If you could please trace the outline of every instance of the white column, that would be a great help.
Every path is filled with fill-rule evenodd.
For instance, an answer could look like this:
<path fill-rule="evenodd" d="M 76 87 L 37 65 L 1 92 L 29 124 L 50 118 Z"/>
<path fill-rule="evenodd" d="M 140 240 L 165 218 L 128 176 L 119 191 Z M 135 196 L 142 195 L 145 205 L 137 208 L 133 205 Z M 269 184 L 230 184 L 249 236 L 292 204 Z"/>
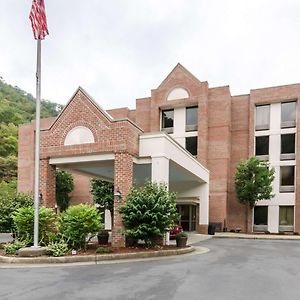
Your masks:
<path fill-rule="evenodd" d="M 167 185 L 167 189 L 169 186 L 169 159 L 165 157 L 152 157 L 152 182 L 164 183 Z"/>
<path fill-rule="evenodd" d="M 200 205 L 199 220 L 199 224 L 202 225 L 208 225 L 209 221 L 209 184 L 207 183 L 200 185 Z"/>
<path fill-rule="evenodd" d="M 268 231 L 270 231 L 272 233 L 278 233 L 279 223 L 279 206 L 277 205 L 269 205 L 268 208 Z"/>

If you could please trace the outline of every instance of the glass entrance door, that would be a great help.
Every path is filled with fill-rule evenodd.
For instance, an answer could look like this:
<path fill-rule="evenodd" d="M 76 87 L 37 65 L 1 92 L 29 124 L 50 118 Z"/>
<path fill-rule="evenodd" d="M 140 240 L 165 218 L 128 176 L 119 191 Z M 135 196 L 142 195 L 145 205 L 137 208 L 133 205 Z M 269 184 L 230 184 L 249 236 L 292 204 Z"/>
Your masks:
<path fill-rule="evenodd" d="M 177 205 L 178 211 L 180 215 L 180 221 L 179 223 L 182 227 L 184 231 L 192 231 L 196 230 L 196 205 Z"/>

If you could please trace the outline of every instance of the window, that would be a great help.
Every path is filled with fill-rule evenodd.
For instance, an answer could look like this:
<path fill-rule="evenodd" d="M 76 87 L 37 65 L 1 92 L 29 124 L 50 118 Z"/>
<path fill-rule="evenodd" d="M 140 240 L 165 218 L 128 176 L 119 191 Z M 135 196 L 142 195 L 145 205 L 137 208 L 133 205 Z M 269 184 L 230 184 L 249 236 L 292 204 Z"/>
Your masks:
<path fill-rule="evenodd" d="M 295 134 L 284 134 L 282 135 L 281 136 L 281 152 L 280 159 L 282 160 L 295 159 Z"/>
<path fill-rule="evenodd" d="M 188 94 L 187 90 L 186 90 L 182 88 L 174 88 L 169 94 L 167 97 L 168 102 L 169 100 L 173 100 L 189 98 L 189 94 Z"/>
<path fill-rule="evenodd" d="M 270 117 L 270 105 L 263 105 L 261 106 L 256 106 L 256 124 L 255 129 L 258 130 L 267 130 L 269 129 Z"/>
<path fill-rule="evenodd" d="M 197 154 L 197 136 L 192 136 L 194 137 L 186 137 L 186 150 L 188 150 L 192 155 L 196 156 Z"/>
<path fill-rule="evenodd" d="M 268 222 L 268 206 L 255 206 L 254 209 L 254 226 L 253 230 L 256 231 L 265 231 L 269 228 L 267 228 Z"/>
<path fill-rule="evenodd" d="M 162 130 L 167 132 L 168 133 L 173 133 L 174 117 L 174 111 L 173 109 L 171 110 L 166 110 L 162 111 Z"/>
<path fill-rule="evenodd" d="M 279 209 L 279 231 L 292 231 L 294 230 L 293 225 L 294 227 L 294 207 L 292 206 L 280 206 Z"/>
<path fill-rule="evenodd" d="M 295 127 L 296 125 L 296 102 L 287 102 L 281 104 L 281 128 Z"/>
<path fill-rule="evenodd" d="M 256 139 L 255 155 L 258 156 L 263 159 L 268 159 L 269 151 L 269 136 L 257 136 Z"/>
<path fill-rule="evenodd" d="M 187 107 L 186 110 L 186 131 L 196 131 L 198 127 L 198 107 Z"/>
<path fill-rule="evenodd" d="M 294 177 L 295 167 L 293 166 L 281 166 L 280 169 L 280 192 L 294 192 Z"/>
<path fill-rule="evenodd" d="M 64 144 L 65 146 L 72 145 L 80 144 L 93 143 L 95 142 L 94 137 L 92 132 L 89 128 L 82 126 L 77 126 L 69 131 L 65 139 Z"/>

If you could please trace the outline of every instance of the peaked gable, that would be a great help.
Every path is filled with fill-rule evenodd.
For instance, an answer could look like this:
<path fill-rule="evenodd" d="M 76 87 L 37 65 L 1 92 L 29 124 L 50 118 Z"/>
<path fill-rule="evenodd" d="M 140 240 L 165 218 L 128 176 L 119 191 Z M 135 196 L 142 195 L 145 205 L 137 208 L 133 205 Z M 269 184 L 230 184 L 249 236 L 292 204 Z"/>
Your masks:
<path fill-rule="evenodd" d="M 197 78 L 190 72 L 184 67 L 179 63 L 174 67 L 174 68 L 162 82 L 158 87 L 157 89 L 161 89 L 165 87 L 165 86 L 169 86 L 171 84 L 175 86 L 178 85 L 182 85 L 183 82 L 187 80 L 191 80 L 195 83 L 199 85 L 201 85 L 201 81 Z"/>

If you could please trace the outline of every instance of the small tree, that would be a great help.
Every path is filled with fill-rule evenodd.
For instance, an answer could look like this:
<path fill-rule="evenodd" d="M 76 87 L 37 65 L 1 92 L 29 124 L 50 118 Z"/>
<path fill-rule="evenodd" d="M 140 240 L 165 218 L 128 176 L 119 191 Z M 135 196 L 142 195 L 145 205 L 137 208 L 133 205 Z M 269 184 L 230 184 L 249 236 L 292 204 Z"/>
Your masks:
<path fill-rule="evenodd" d="M 239 163 L 235 176 L 235 188 L 238 199 L 240 203 L 244 204 L 252 209 L 256 205 L 257 201 L 270 199 L 275 196 L 272 193 L 272 183 L 274 179 L 274 175 L 275 171 L 274 168 L 269 168 L 269 163 L 259 161 L 256 157 L 252 157 L 247 160 Z M 246 211 L 247 219 L 247 228 L 248 226 L 248 214 Z"/>
<path fill-rule="evenodd" d="M 94 201 L 98 204 L 105 209 L 109 210 L 112 214 L 113 211 L 114 197 L 114 185 L 113 183 L 102 180 L 96 179 L 91 179 L 91 192 L 93 196 Z"/>
<path fill-rule="evenodd" d="M 95 203 L 99 204 L 101 208 L 103 208 L 109 210 L 111 214 L 112 224 L 113 222 L 113 218 L 114 198 L 114 185 L 113 183 L 102 180 L 96 179 L 91 179 L 90 184 L 91 182 L 91 189 L 90 191 L 93 197 Z"/>
<path fill-rule="evenodd" d="M 120 208 L 120 212 L 122 216 L 122 219 L 126 229 L 125 231 L 125 235 L 135 238 L 144 240 L 147 245 L 153 245 L 156 238 L 162 236 L 166 228 L 171 227 L 178 221 L 179 215 L 177 212 L 175 199 L 177 198 L 175 193 L 168 192 L 165 185 L 155 183 L 147 182 L 144 186 L 139 189 L 133 188 L 131 190 L 127 197 L 125 205 Z"/>
<path fill-rule="evenodd" d="M 70 199 L 69 194 L 69 193 L 73 191 L 74 187 L 73 179 L 72 174 L 62 170 L 57 170 L 56 173 L 56 201 L 60 211 L 64 211 L 68 208 Z"/>

